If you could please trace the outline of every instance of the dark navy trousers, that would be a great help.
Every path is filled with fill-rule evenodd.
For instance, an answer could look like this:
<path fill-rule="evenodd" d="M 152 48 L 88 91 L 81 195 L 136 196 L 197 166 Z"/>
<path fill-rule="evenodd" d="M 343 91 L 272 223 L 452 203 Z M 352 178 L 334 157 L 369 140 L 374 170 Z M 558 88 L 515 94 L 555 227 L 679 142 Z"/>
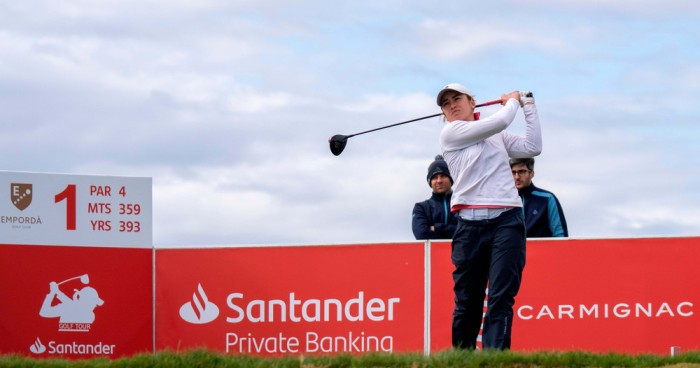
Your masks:
<path fill-rule="evenodd" d="M 482 338 L 483 349 L 510 349 L 514 298 L 519 290 L 526 258 L 526 241 L 523 214 L 521 208 L 514 208 L 503 213 L 495 219 L 471 221 L 460 218 L 452 243 L 452 263 L 456 266 L 453 273 L 455 300 L 452 327 L 452 343 L 455 348 L 468 349 L 475 349 L 483 315 L 484 319 Z M 486 289 L 488 285 L 487 311 L 484 317 L 483 311 Z"/>

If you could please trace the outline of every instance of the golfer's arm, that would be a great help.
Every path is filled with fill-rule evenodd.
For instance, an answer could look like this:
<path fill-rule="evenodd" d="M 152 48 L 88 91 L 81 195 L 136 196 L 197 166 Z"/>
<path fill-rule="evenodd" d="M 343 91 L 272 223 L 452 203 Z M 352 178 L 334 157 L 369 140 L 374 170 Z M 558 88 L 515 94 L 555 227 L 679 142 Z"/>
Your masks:
<path fill-rule="evenodd" d="M 39 315 L 46 318 L 50 318 L 59 316 L 59 311 L 58 313 L 57 308 L 51 306 L 51 303 L 53 299 L 55 294 L 51 293 L 48 293 L 45 298 L 39 313 Z"/>
<path fill-rule="evenodd" d="M 541 128 L 536 106 L 533 104 L 526 104 L 524 108 L 526 128 L 525 137 L 504 132 L 503 137 L 507 152 L 511 158 L 520 158 L 533 157 L 539 155 L 542 151 L 542 139 Z"/>
<path fill-rule="evenodd" d="M 68 302 L 72 300 L 63 293 L 59 291 L 56 294 L 57 298 L 63 303 L 64 302 Z"/>
<path fill-rule="evenodd" d="M 458 121 L 453 122 L 441 133 L 441 145 L 445 151 L 452 151 L 468 147 L 504 130 L 511 124 L 519 107 L 519 103 L 514 99 L 509 99 L 507 103 L 498 111 L 494 114 L 484 119 L 470 122 Z"/>
<path fill-rule="evenodd" d="M 526 137 L 525 141 L 527 146 L 525 149 L 533 155 L 539 155 L 542 150 L 542 138 L 540 122 L 536 106 L 533 104 L 528 104 L 523 107 L 525 116 L 526 126 Z"/>

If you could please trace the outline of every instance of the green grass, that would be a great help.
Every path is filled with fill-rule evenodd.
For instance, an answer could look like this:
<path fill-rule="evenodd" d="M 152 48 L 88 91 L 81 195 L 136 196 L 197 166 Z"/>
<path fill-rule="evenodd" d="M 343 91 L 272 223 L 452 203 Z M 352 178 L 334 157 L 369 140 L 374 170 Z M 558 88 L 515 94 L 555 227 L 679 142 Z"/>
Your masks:
<path fill-rule="evenodd" d="M 342 367 L 408 367 L 412 368 L 433 367 L 620 367 L 670 367 L 678 368 L 691 367 L 700 368 L 700 352 L 687 352 L 675 357 L 659 355 L 627 355 L 614 353 L 600 354 L 577 352 L 550 352 L 520 353 L 505 351 L 472 352 L 468 351 L 446 351 L 427 356 L 420 354 L 399 354 L 371 353 L 357 356 L 349 355 L 265 358 L 236 355 L 230 355 L 204 350 L 194 350 L 181 353 L 165 351 L 154 354 L 143 354 L 113 360 L 101 359 L 82 360 L 42 359 L 13 355 L 0 356 L 0 367 L 65 367 L 69 368 L 126 367 L 174 367 L 178 368 L 193 367 L 325 367 L 329 368 Z"/>

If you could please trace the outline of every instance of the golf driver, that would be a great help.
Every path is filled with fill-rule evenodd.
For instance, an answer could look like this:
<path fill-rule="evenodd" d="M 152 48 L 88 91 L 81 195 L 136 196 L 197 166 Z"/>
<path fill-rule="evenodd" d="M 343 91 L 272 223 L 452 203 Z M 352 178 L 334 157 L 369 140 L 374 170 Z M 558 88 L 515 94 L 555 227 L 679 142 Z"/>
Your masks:
<path fill-rule="evenodd" d="M 336 156 L 340 155 L 343 151 L 347 144 L 348 138 L 367 133 L 400 125 L 435 117 L 442 115 L 442 113 L 437 113 L 439 114 L 435 114 L 414 119 L 381 127 L 357 133 L 349 135 L 335 135 L 329 138 L 330 149 L 332 153 Z M 475 108 L 491 105 L 500 104 L 502 101 L 499 99 L 490 101 L 480 104 L 476 105 Z"/>
<path fill-rule="evenodd" d="M 89 284 L 89 278 L 88 274 L 85 274 L 83 275 L 67 279 L 56 284 L 59 285 L 60 285 L 69 281 L 77 279 L 80 279 L 81 283 L 85 284 Z"/>

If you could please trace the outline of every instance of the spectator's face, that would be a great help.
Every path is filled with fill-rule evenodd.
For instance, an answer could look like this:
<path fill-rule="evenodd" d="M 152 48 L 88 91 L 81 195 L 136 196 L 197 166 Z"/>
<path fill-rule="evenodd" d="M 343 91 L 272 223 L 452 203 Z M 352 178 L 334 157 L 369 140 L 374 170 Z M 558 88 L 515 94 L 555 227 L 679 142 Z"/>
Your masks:
<path fill-rule="evenodd" d="M 443 113 L 447 121 L 450 122 L 457 120 L 470 121 L 474 121 L 474 100 L 464 94 L 454 91 L 448 91 L 442 96 L 441 107 Z"/>
<path fill-rule="evenodd" d="M 448 193 L 451 189 L 451 182 L 448 176 L 441 174 L 437 174 L 432 177 L 431 182 L 431 187 L 435 193 L 440 194 L 444 194 Z"/>
<path fill-rule="evenodd" d="M 516 189 L 520 190 L 530 185 L 533 177 L 534 177 L 534 171 L 529 170 L 525 164 L 517 164 L 510 167 L 514 178 Z"/>

